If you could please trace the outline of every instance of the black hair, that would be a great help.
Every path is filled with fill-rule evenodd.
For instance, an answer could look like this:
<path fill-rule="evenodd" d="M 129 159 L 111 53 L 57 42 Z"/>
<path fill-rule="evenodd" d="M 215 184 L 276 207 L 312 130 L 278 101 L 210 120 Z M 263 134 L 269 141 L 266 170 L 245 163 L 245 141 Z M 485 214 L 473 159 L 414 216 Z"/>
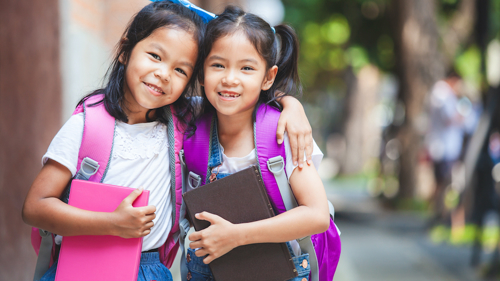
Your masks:
<path fill-rule="evenodd" d="M 234 6 L 228 6 L 218 17 L 208 23 L 204 40 L 200 48 L 201 63 L 203 64 L 205 60 L 208 56 L 214 44 L 219 38 L 239 32 L 243 32 L 266 63 L 266 72 L 276 64 L 279 68 L 273 84 L 267 91 L 261 91 L 256 109 L 257 109 L 259 104 L 264 103 L 271 105 L 281 110 L 281 106 L 276 100 L 285 95 L 302 95 L 302 88 L 298 74 L 298 59 L 299 45 L 297 36 L 292 27 L 283 24 L 274 27 L 275 33 L 269 24 L 261 18 L 253 14 L 244 12 L 241 8 Z M 201 115 L 205 112 L 214 110 L 213 106 L 207 101 L 203 86 L 202 88 L 203 103 Z M 200 82 L 204 80 L 204 71 L 202 65 L 198 73 Z M 278 96 L 275 94 L 281 92 Z M 190 124 L 194 123 L 193 119 Z"/>
<path fill-rule="evenodd" d="M 126 65 L 120 62 L 120 60 L 127 62 L 130 58 L 132 51 L 136 44 L 148 37 L 157 29 L 163 27 L 171 27 L 180 29 L 193 34 L 194 39 L 199 47 L 203 41 L 205 26 L 202 20 L 196 13 L 181 5 L 175 4 L 168 1 L 161 1 L 151 3 L 146 6 L 134 16 L 123 34 L 122 39 L 117 45 L 115 54 L 111 64 L 107 71 L 106 76 L 107 80 L 105 84 L 104 88 L 96 90 L 82 99 L 79 103 L 80 106 L 86 99 L 92 96 L 100 94 L 104 94 L 104 99 L 88 106 L 96 105 L 103 102 L 108 113 L 116 119 L 124 122 L 128 122 L 128 118 L 124 111 L 124 93 L 123 89 L 125 81 Z M 188 97 L 193 95 L 196 91 L 197 74 L 196 67 L 194 72 L 182 94 L 173 104 L 176 117 L 183 124 L 187 124 L 187 120 L 194 114 L 194 108 Z M 156 116 L 158 121 L 167 124 L 167 106 L 156 109 Z M 155 109 L 146 112 L 146 120 L 151 121 L 148 114 Z"/>

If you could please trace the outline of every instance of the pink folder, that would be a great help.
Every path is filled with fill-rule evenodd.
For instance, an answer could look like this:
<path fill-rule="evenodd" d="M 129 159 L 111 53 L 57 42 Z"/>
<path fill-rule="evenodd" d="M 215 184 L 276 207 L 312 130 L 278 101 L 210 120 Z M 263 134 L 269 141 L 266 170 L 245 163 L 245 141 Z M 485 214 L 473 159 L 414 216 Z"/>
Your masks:
<path fill-rule="evenodd" d="M 55 281 L 103 280 L 110 281 L 115 280 L 119 281 L 137 280 L 142 247 L 142 238 L 123 238 L 116 236 L 68 236 L 63 238 L 60 251 Z M 124 187 L 79 180 L 73 180 L 68 204 L 86 210 L 104 212 L 111 212 L 135 189 Z M 149 191 L 144 190 L 132 205 L 136 207 L 147 206 L 149 197 Z"/>

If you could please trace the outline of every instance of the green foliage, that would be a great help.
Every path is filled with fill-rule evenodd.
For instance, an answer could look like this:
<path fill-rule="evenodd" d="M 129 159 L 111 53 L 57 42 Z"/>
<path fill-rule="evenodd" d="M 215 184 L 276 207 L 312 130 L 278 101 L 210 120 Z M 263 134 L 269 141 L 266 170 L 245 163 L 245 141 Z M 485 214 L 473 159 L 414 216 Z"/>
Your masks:
<path fill-rule="evenodd" d="M 283 0 L 285 7 L 285 21 L 293 26 L 299 35 L 301 46 L 299 67 L 301 76 L 305 89 L 309 96 L 313 93 L 324 92 L 325 88 L 329 93 L 344 94 L 339 90 L 346 86 L 343 82 L 338 82 L 345 79 L 345 71 L 353 70 L 356 74 L 364 65 L 373 64 L 384 70 L 391 71 L 395 67 L 394 48 L 394 41 L 391 35 L 391 27 L 387 11 L 390 0 Z"/>
<path fill-rule="evenodd" d="M 481 53 L 479 49 L 475 44 L 467 49 L 456 58 L 455 63 L 455 68 L 460 75 L 466 80 L 478 87 L 480 86 L 482 74 L 481 76 Z"/>

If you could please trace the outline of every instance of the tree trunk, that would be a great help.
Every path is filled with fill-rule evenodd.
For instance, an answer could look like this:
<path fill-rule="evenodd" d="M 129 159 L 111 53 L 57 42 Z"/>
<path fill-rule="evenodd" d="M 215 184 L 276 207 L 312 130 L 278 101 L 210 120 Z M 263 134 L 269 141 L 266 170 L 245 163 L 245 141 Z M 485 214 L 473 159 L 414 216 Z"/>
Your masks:
<path fill-rule="evenodd" d="M 396 53 L 399 71 L 400 87 L 399 99 L 405 104 L 405 120 L 401 126 L 394 129 L 394 134 L 401 143 L 400 171 L 399 176 L 400 187 L 399 198 L 409 198 L 413 197 L 416 184 L 417 156 L 422 144 L 422 135 L 417 129 L 417 125 L 423 111 L 425 98 L 436 81 L 444 76 L 444 68 L 439 50 L 439 37 L 436 19 L 436 0 L 406 0 L 404 1 L 393 1 L 393 9 L 396 26 Z"/>

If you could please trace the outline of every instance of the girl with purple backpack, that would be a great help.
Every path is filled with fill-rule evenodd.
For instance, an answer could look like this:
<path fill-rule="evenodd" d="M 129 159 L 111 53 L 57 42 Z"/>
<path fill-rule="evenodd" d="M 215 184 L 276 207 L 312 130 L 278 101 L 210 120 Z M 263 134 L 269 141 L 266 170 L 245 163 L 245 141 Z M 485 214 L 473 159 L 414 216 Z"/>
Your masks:
<path fill-rule="evenodd" d="M 168 1 L 158 1 L 145 6 L 131 21 L 118 45 L 117 50 L 108 72 L 107 84 L 102 88 L 83 98 L 74 114 L 58 132 L 42 159 L 43 167 L 30 188 L 23 207 L 23 218 L 26 223 L 44 230 L 50 235 L 48 240 L 52 242 L 52 232 L 56 244 L 60 243 L 61 236 L 88 235 L 113 235 L 126 238 L 143 237 L 142 252 L 138 280 L 172 280 L 169 269 L 178 250 L 179 214 L 181 202 L 181 185 L 179 156 L 187 120 L 193 115 L 196 99 L 187 98 L 194 92 L 197 75 L 198 48 L 203 40 L 205 25 L 195 6 L 174 4 Z M 136 188 L 113 213 L 104 213 L 87 211 L 67 205 L 68 183 L 74 178 Z M 55 280 L 58 246 L 49 247 L 50 259 L 41 273 L 35 280 Z M 140 195 L 143 188 L 150 191 L 149 206 L 134 208 L 131 203 Z M 38 229 L 33 230 L 32 241 L 36 251 L 41 244 Z M 304 116 L 288 118 L 288 122 L 303 124 Z M 296 106 L 291 106 L 289 116 L 296 115 Z M 86 160 L 85 153 L 102 160 Z M 84 167 L 97 167 L 90 175 Z M 108 144 L 107 150 L 100 147 L 102 143 Z M 95 118 L 95 114 L 101 114 L 104 118 Z"/>
<path fill-rule="evenodd" d="M 292 158 L 291 147 L 286 134 L 284 145 L 277 145 L 272 140 L 281 109 L 274 92 L 281 91 L 286 95 L 301 92 L 297 66 L 298 54 L 298 41 L 293 29 L 285 24 L 273 27 L 257 16 L 243 11 L 239 8 L 230 6 L 207 25 L 206 37 L 200 51 L 204 64 L 199 76 L 203 98 L 203 111 L 200 119 L 190 121 L 195 134 L 184 139 L 185 161 L 189 175 L 196 175 L 202 184 L 214 181 L 254 165 L 260 168 L 266 189 L 277 216 L 259 221 L 241 224 L 233 224 L 214 214 L 204 212 L 194 215 L 197 219 L 209 221 L 211 225 L 207 228 L 189 235 L 190 243 L 185 263 L 183 280 L 195 281 L 202 280 L 214 280 L 208 264 L 238 246 L 257 243 L 287 242 L 298 274 L 294 280 L 314 280 L 333 280 L 340 253 L 340 241 L 338 232 L 329 211 L 329 206 L 322 182 L 316 170 L 323 155 L 314 142 L 311 165 L 298 170 Z M 284 185 L 290 185 L 298 205 L 294 208 L 289 208 L 282 191 L 283 179 L 272 167 L 276 155 L 282 156 L 285 174 Z M 303 237 L 309 237 L 314 250 L 302 245 Z"/>

